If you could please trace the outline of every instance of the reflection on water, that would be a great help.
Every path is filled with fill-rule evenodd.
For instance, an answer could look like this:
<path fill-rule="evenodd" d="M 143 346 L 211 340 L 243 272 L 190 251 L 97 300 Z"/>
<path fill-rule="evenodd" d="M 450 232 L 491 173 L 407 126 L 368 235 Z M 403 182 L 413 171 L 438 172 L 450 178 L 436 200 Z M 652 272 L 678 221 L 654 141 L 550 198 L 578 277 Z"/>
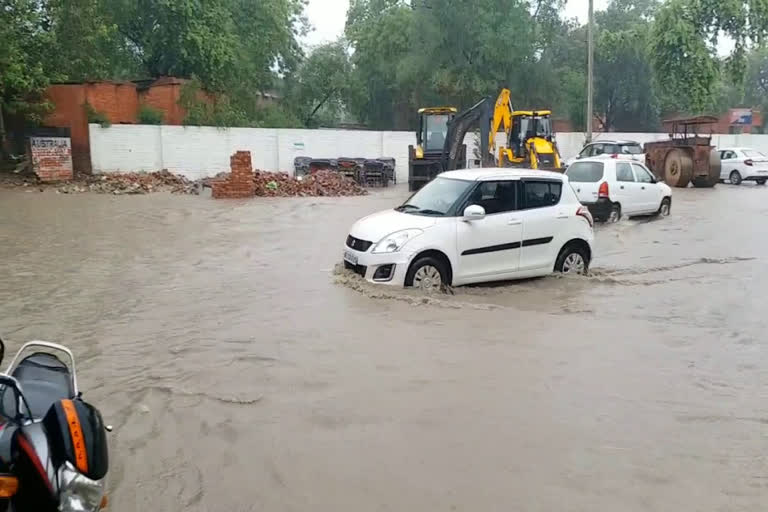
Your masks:
<path fill-rule="evenodd" d="M 39 338 L 70 344 L 79 359 L 80 386 L 116 428 L 112 436 L 111 511 L 304 510 L 757 510 L 768 493 L 768 464 L 764 457 L 765 389 L 768 377 L 760 356 L 765 352 L 766 238 L 757 220 L 768 214 L 768 192 L 761 188 L 720 186 L 713 190 L 676 190 L 671 218 L 631 220 L 598 228 L 596 258 L 590 278 L 555 277 L 453 289 L 453 294 L 427 297 L 409 291 L 373 286 L 335 269 L 348 227 L 360 216 L 398 203 L 407 193 L 399 187 L 359 198 L 264 199 L 230 203 L 167 195 L 113 197 L 0 190 L 0 331 L 13 351 L 26 339 Z"/>

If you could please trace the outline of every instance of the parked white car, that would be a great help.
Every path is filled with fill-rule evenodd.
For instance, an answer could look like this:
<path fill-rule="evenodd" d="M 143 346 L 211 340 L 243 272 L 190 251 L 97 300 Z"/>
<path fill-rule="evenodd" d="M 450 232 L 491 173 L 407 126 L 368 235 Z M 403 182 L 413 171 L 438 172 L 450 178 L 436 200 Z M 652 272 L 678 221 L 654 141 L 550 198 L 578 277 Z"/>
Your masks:
<path fill-rule="evenodd" d="M 365 217 L 352 226 L 343 251 L 345 266 L 372 282 L 415 287 L 430 291 L 449 285 L 457 286 L 472 283 L 517 279 L 546 275 L 554 271 L 582 274 L 587 272 L 593 253 L 593 220 L 588 210 L 580 204 L 564 175 L 545 171 L 510 169 L 475 169 L 443 173 L 412 196 L 401 206 Z"/>
<path fill-rule="evenodd" d="M 593 158 L 580 160 L 569 166 L 566 173 L 575 192 L 582 204 L 588 207 L 595 219 L 608 222 L 617 222 L 624 215 L 631 216 L 653 214 L 668 216 L 671 211 L 672 192 L 670 187 L 657 179 L 643 164 L 630 159 L 618 158 Z"/>
<path fill-rule="evenodd" d="M 728 180 L 731 184 L 738 185 L 743 181 L 754 181 L 759 185 L 764 185 L 768 179 L 768 157 L 759 151 L 748 148 L 727 148 L 719 150 L 721 161 L 721 180 Z"/>
<path fill-rule="evenodd" d="M 590 143 L 584 146 L 584 147 L 577 156 L 571 158 L 566 161 L 566 167 L 579 160 L 587 158 L 606 158 L 619 155 L 629 158 L 641 163 L 645 164 L 646 160 L 642 145 L 638 142 L 626 140 L 603 140 Z"/>

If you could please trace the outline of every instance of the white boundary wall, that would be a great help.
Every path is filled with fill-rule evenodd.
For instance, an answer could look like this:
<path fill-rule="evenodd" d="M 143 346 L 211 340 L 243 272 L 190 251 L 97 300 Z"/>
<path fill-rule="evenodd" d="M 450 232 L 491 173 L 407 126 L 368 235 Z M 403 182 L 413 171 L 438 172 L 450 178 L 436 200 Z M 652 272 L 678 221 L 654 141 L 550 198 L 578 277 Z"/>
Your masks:
<path fill-rule="evenodd" d="M 415 144 L 415 134 L 411 132 L 380 132 L 374 131 L 231 128 L 138 125 L 115 125 L 105 128 L 92 123 L 89 127 L 92 168 L 94 172 L 119 172 L 167 170 L 194 179 L 211 176 L 223 171 L 229 171 L 229 157 L 238 150 L 251 151 L 254 168 L 269 171 L 280 171 L 293 174 L 294 158 L 298 156 L 321 158 L 356 157 L 368 158 L 391 157 L 396 159 L 398 182 L 407 182 L 408 145 Z M 718 147 L 737 146 L 753 147 L 768 154 L 768 135 L 714 135 L 714 142 Z M 572 157 L 582 148 L 585 138 L 584 133 L 557 133 L 557 141 L 562 157 L 566 159 Z M 628 139 L 641 143 L 668 138 L 664 133 L 610 133 L 596 135 L 595 139 Z M 468 153 L 472 154 L 475 136 L 467 134 Z M 505 134 L 498 134 L 498 143 L 503 144 Z"/>

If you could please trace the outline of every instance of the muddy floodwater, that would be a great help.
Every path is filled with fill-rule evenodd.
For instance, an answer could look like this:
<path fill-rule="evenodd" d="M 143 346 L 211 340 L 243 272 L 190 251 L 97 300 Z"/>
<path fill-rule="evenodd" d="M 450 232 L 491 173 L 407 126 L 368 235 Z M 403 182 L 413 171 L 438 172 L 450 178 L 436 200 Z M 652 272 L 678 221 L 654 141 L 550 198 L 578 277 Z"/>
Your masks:
<path fill-rule="evenodd" d="M 116 429 L 111 436 L 110 510 L 118 512 L 173 511 L 635 511 L 758 511 L 768 502 L 768 188 L 721 185 L 713 190 L 675 190 L 671 218 L 630 220 L 598 228 L 593 277 L 551 278 L 457 289 L 454 294 L 428 298 L 398 290 L 366 285 L 356 278 L 334 273 L 349 226 L 362 215 L 393 206 L 408 194 L 400 187 L 357 198 L 262 199 L 238 202 L 166 195 L 123 197 L 0 189 L 0 331 L 11 351 L 32 337 L 67 343 L 79 358 L 80 387 Z"/>

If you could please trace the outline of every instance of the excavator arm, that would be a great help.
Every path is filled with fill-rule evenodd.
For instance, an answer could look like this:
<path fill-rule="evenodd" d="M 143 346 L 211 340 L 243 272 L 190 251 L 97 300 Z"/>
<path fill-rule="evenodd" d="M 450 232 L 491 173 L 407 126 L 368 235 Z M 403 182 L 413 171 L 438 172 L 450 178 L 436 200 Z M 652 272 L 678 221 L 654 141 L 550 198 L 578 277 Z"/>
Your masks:
<path fill-rule="evenodd" d="M 467 133 L 473 126 L 478 125 L 480 132 L 481 167 L 491 167 L 495 165 L 495 158 L 492 149 L 489 133 L 491 122 L 491 98 L 487 97 L 458 115 L 447 124 L 447 133 L 442 156 L 442 167 L 445 172 L 459 168 L 458 158 Z"/>
<path fill-rule="evenodd" d="M 514 110 L 511 103 L 511 94 L 510 90 L 505 88 L 501 90 L 495 104 L 490 134 L 489 146 L 489 150 L 492 155 L 496 155 L 496 138 L 499 128 L 503 126 L 507 141 L 508 140 L 512 125 L 512 113 Z"/>

